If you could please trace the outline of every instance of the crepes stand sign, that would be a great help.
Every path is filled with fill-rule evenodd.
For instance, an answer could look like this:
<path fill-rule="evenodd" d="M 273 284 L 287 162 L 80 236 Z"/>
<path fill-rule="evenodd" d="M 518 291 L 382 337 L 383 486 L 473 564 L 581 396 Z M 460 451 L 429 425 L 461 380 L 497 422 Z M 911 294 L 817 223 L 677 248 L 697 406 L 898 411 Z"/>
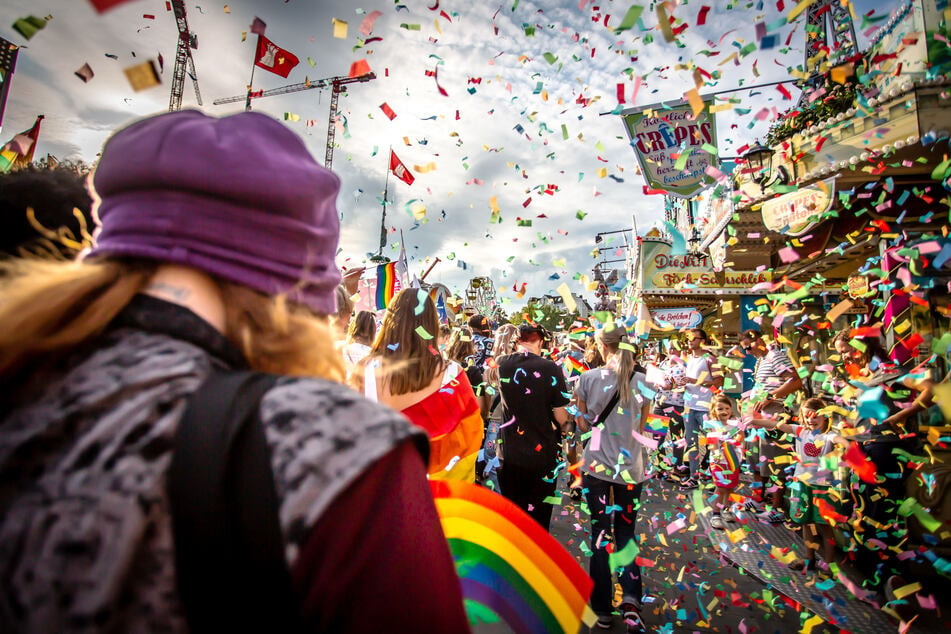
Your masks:
<path fill-rule="evenodd" d="M 621 113 L 624 124 L 649 190 L 680 198 L 690 198 L 714 184 L 716 179 L 708 173 L 708 167 L 716 167 L 719 162 L 715 153 L 717 143 L 715 118 L 709 109 L 709 103 L 704 101 L 703 109 L 694 117 L 692 106 L 686 103 L 672 106 L 657 104 Z"/>

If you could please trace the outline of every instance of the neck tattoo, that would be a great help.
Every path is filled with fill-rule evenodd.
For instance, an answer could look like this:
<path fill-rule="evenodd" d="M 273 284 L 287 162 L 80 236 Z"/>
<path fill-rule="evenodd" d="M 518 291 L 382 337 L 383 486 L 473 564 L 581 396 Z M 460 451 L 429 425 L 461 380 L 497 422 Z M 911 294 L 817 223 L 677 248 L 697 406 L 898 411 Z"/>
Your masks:
<path fill-rule="evenodd" d="M 146 289 L 151 293 L 169 298 L 179 303 L 184 302 L 191 296 L 191 290 L 183 287 L 160 282 L 152 282 Z"/>

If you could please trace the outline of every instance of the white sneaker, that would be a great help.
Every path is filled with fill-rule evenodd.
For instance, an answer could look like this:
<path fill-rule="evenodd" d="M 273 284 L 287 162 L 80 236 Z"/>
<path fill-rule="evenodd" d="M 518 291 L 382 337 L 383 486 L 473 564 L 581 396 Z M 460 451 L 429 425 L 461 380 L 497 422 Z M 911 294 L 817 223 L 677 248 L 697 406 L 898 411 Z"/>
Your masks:
<path fill-rule="evenodd" d="M 721 517 L 724 522 L 733 523 L 737 521 L 737 519 L 733 512 L 729 510 L 725 510 L 721 512 Z"/>
<path fill-rule="evenodd" d="M 711 519 L 711 527 L 715 529 L 724 530 L 725 526 L 722 516 L 719 514 L 714 514 Z"/>
<path fill-rule="evenodd" d="M 777 524 L 781 523 L 786 519 L 785 515 L 781 511 L 773 510 L 765 510 L 762 512 L 756 514 L 756 518 L 762 522 L 773 524 Z"/>

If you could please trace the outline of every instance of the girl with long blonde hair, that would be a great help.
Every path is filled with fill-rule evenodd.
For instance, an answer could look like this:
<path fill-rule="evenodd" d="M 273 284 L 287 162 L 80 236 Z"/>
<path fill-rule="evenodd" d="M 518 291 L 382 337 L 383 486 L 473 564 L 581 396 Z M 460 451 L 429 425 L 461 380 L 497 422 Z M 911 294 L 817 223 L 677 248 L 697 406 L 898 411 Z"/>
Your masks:
<path fill-rule="evenodd" d="M 646 449 L 643 442 L 651 400 L 642 394 L 646 386 L 646 378 L 635 357 L 635 347 L 629 342 L 623 325 L 610 323 L 596 333 L 596 344 L 605 362 L 604 366 L 584 372 L 579 378 L 573 395 L 580 415 L 575 419 L 581 432 L 592 432 L 582 457 L 582 486 L 591 516 L 591 544 L 590 575 L 594 581 L 590 605 L 598 617 L 598 627 L 610 628 L 612 623 L 614 587 L 607 545 L 613 540 L 615 552 L 625 549 L 635 539 L 637 511 L 643 482 L 647 479 Z M 640 612 L 643 589 L 640 569 L 635 560 L 620 569 L 617 576 L 624 595 L 619 608 L 631 631 L 643 631 Z M 614 513 L 607 510 L 608 499 L 613 494 Z"/>
<path fill-rule="evenodd" d="M 384 403 L 401 412 L 412 422 L 427 431 L 430 441 L 429 475 L 431 479 L 458 479 L 475 482 L 475 464 L 483 436 L 480 409 L 468 377 L 458 362 L 446 362 L 435 346 L 439 330 L 438 312 L 428 293 L 417 289 L 404 289 L 395 296 L 387 308 L 380 331 L 365 362 L 364 390 L 367 397 Z"/>

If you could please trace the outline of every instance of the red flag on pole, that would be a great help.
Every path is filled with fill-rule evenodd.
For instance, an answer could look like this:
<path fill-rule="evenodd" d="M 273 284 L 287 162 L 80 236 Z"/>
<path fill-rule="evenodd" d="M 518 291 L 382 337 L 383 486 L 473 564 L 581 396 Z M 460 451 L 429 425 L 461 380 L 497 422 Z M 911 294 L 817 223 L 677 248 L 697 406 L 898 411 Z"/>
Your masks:
<path fill-rule="evenodd" d="M 131 0 L 90 0 L 90 2 L 96 10 L 97 12 L 102 13 L 113 8 L 118 5 L 123 4 Z"/>
<path fill-rule="evenodd" d="M 395 154 L 396 153 L 391 150 L 389 169 L 393 172 L 395 176 L 407 184 L 411 186 L 416 179 L 412 174 Z"/>
<path fill-rule="evenodd" d="M 272 43 L 269 39 L 259 34 L 255 59 L 255 65 L 286 78 L 294 67 L 300 62 L 296 56 Z"/>

